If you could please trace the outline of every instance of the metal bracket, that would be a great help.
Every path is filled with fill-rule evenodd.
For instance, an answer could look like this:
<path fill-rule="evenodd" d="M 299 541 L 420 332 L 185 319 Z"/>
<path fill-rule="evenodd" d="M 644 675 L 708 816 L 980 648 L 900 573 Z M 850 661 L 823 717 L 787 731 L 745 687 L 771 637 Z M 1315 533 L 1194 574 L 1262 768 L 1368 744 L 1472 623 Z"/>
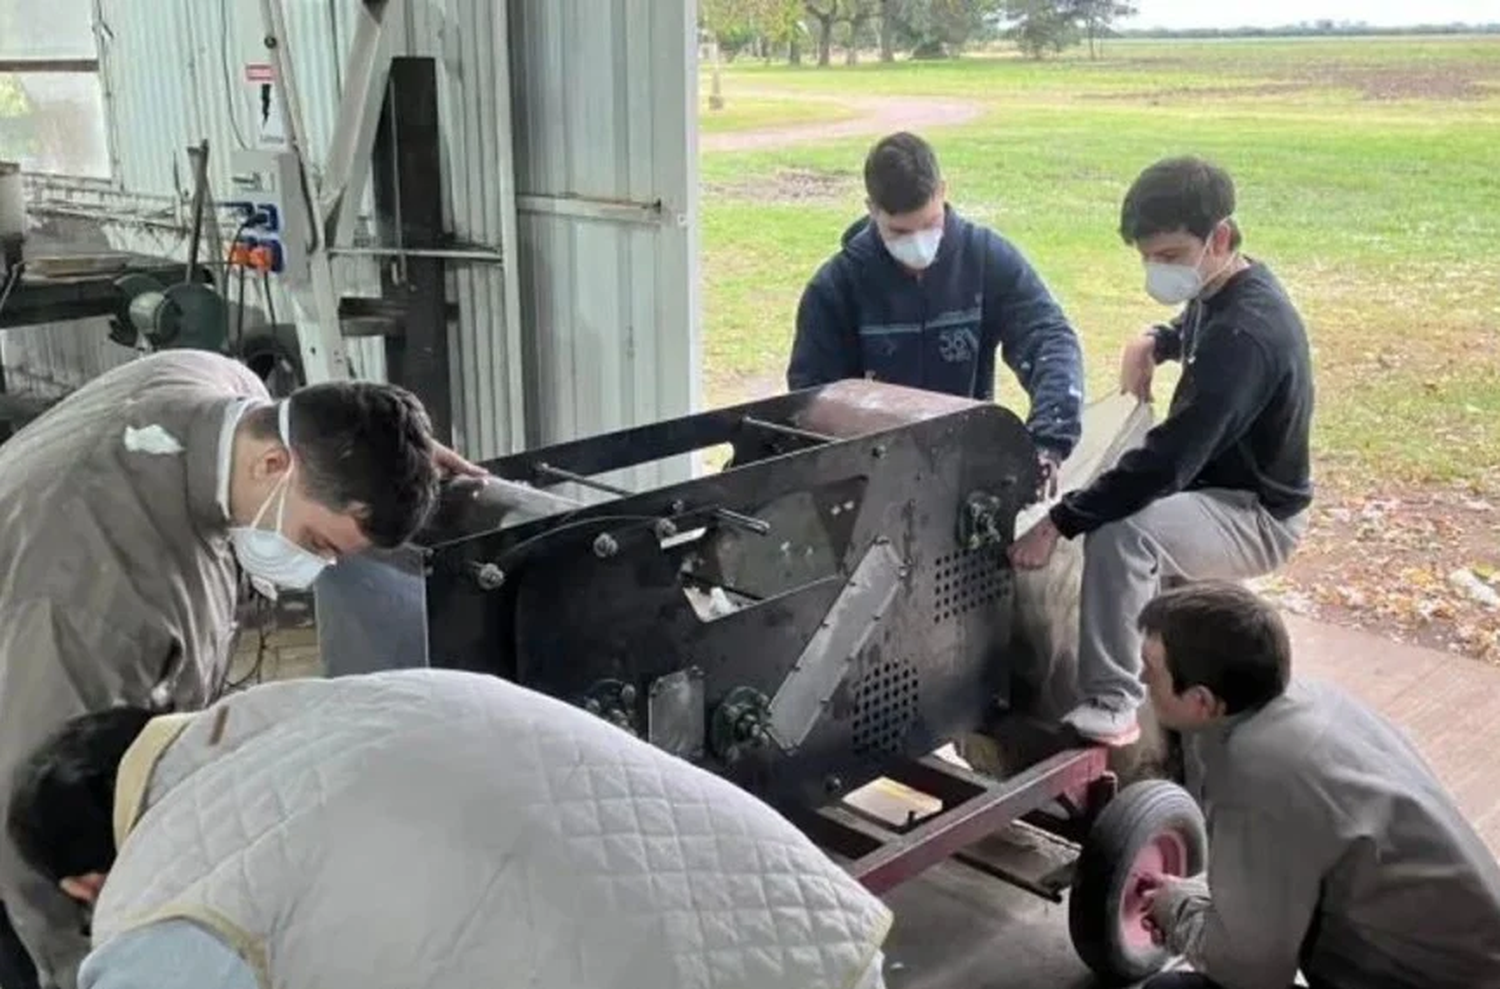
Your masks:
<path fill-rule="evenodd" d="M 668 674 L 653 681 L 648 689 L 647 731 L 650 744 L 690 761 L 700 758 L 704 752 L 707 729 L 706 718 L 704 672 L 696 666 Z"/>
<path fill-rule="evenodd" d="M 907 568 L 886 539 L 876 541 L 860 561 L 850 579 L 803 650 L 790 674 L 782 682 L 770 704 L 772 737 L 788 752 L 796 748 L 806 739 L 855 659 L 869 640 L 900 585 Z"/>

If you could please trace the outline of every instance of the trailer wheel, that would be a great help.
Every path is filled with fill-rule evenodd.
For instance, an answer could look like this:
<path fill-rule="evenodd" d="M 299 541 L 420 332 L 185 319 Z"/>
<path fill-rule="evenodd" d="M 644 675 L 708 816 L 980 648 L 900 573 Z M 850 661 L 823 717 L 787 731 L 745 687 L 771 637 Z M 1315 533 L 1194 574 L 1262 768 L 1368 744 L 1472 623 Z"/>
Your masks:
<path fill-rule="evenodd" d="M 1168 959 L 1167 949 L 1154 943 L 1145 924 L 1145 902 L 1138 888 L 1140 878 L 1154 875 L 1193 876 L 1205 868 L 1207 839 L 1203 815 L 1189 794 L 1177 785 L 1161 780 L 1145 780 L 1126 787 L 1107 805 L 1091 827 L 1076 864 L 1069 905 L 1069 932 L 1076 952 L 1095 974 L 1108 982 L 1131 983 L 1160 971 Z"/>

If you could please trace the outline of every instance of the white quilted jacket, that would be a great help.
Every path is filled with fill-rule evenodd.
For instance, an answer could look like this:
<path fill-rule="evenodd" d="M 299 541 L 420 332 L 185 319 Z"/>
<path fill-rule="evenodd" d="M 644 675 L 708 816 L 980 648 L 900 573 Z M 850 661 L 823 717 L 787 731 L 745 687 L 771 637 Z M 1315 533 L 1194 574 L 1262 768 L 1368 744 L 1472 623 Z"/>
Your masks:
<path fill-rule="evenodd" d="M 733 785 L 641 742 L 577 709 L 492 677 L 434 670 L 410 670 L 360 677 L 273 683 L 226 699 L 200 714 L 156 719 L 128 753 L 119 774 L 116 810 L 118 857 L 94 912 L 95 945 L 125 931 L 169 916 L 193 918 L 235 944 L 268 989 L 460 989 L 499 986 L 557 989 L 848 989 L 879 986 L 880 946 L 891 922 L 888 910 L 770 808 Z"/>

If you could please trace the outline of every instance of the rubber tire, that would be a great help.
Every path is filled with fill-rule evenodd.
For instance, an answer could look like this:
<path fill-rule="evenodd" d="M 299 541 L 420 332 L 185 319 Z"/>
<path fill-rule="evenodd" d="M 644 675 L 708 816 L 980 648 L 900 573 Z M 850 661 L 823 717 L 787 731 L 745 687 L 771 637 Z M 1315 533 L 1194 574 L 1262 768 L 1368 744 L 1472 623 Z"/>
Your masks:
<path fill-rule="evenodd" d="M 1167 948 L 1154 946 L 1144 951 L 1126 944 L 1119 921 L 1121 902 L 1133 863 L 1155 835 L 1174 830 L 1185 839 L 1190 877 L 1205 869 L 1207 853 L 1206 827 L 1202 813 L 1190 795 L 1176 784 L 1162 780 L 1145 780 L 1129 785 L 1105 806 L 1091 828 L 1077 860 L 1069 901 L 1069 932 L 1076 953 L 1099 978 L 1109 983 L 1127 984 L 1139 981 L 1159 971 L 1169 959 Z"/>

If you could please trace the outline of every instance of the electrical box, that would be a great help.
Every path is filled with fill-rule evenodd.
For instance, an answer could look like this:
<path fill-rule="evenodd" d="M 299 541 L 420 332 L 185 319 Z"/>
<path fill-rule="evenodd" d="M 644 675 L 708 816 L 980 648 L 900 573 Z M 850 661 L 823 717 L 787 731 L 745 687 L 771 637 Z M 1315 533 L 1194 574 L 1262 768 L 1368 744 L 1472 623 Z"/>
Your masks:
<path fill-rule="evenodd" d="M 269 271 L 295 285 L 303 285 L 311 281 L 307 255 L 312 233 L 305 226 L 310 207 L 305 201 L 297 157 L 290 151 L 239 150 L 232 153 L 234 193 L 218 205 L 236 225 L 235 249 L 248 252 L 256 251 Z"/>

